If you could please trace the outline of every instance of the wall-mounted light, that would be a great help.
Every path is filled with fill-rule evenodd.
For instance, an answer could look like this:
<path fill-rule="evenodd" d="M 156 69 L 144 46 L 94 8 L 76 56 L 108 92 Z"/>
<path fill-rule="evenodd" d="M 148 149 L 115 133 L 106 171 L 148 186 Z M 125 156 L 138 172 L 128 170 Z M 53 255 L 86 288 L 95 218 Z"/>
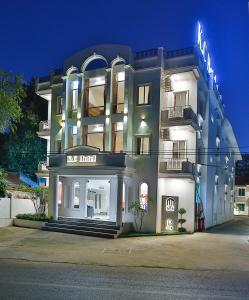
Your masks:
<path fill-rule="evenodd" d="M 81 112 L 78 112 L 77 115 L 77 119 L 80 119 L 81 117 Z"/>
<path fill-rule="evenodd" d="M 106 124 L 109 125 L 110 121 L 110 117 L 106 117 Z"/>
<path fill-rule="evenodd" d="M 110 114 L 110 110 L 108 109 L 106 109 L 106 116 L 109 116 Z"/>
<path fill-rule="evenodd" d="M 124 114 L 127 114 L 128 112 L 128 108 L 126 107 L 124 107 Z"/>
<path fill-rule="evenodd" d="M 81 121 L 79 119 L 77 122 L 77 127 L 80 127 L 81 125 Z"/>
<path fill-rule="evenodd" d="M 61 124 L 62 128 L 65 128 L 65 122 L 63 120 Z"/>
<path fill-rule="evenodd" d="M 123 119 L 124 123 L 127 123 L 128 118 L 126 114 Z"/>
<path fill-rule="evenodd" d="M 62 116 L 62 121 L 65 121 L 65 113 L 63 111 Z"/>

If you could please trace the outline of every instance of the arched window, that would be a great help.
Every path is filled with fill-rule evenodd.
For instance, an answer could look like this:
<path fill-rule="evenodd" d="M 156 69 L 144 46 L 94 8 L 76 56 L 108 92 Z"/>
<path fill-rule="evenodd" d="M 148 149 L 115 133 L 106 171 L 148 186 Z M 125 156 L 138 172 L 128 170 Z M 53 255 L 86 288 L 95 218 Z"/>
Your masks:
<path fill-rule="evenodd" d="M 170 212 L 174 212 L 175 210 L 175 202 L 173 198 L 168 198 L 166 201 L 166 211 Z"/>
<path fill-rule="evenodd" d="M 139 196 L 140 204 L 141 208 L 142 208 L 147 211 L 148 209 L 148 184 L 146 182 L 142 182 L 139 187 Z"/>
<path fill-rule="evenodd" d="M 80 192 L 80 186 L 79 182 L 74 182 L 73 185 L 73 207 L 75 208 L 79 208 Z"/>

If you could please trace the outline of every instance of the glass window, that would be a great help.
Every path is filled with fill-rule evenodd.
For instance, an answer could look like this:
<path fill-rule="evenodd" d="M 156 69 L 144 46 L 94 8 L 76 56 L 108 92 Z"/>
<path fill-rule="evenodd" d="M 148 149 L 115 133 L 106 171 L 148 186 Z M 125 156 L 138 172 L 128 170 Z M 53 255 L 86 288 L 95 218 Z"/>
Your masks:
<path fill-rule="evenodd" d="M 139 194 L 140 204 L 141 208 L 147 211 L 148 209 L 148 184 L 144 182 L 140 184 L 139 189 Z"/>
<path fill-rule="evenodd" d="M 60 140 L 56 140 L 56 148 L 55 146 L 56 150 L 55 148 L 56 153 L 61 153 L 62 147 L 62 141 Z"/>
<path fill-rule="evenodd" d="M 239 188 L 238 191 L 238 196 L 244 197 L 245 195 L 245 188 Z"/>
<path fill-rule="evenodd" d="M 125 190 L 126 186 L 124 182 L 123 184 L 123 188 L 122 203 L 122 210 L 123 212 L 126 211 L 126 206 L 125 208 L 126 204 L 126 200 L 125 198 L 126 196 L 126 192 L 125 194 L 126 191 Z"/>
<path fill-rule="evenodd" d="M 240 212 L 244 212 L 245 210 L 245 204 L 243 203 L 236 203 L 236 210 L 238 210 Z"/>
<path fill-rule="evenodd" d="M 149 104 L 150 100 L 150 85 L 142 85 L 138 87 L 138 104 L 141 105 Z"/>
<path fill-rule="evenodd" d="M 148 136 L 139 136 L 141 137 L 137 137 L 136 142 L 136 151 L 137 155 L 149 154 L 150 146 L 150 140 Z"/>
<path fill-rule="evenodd" d="M 89 88 L 87 94 L 88 94 L 87 105 L 87 115 L 90 116 L 96 116 L 103 115 L 105 110 L 105 79 L 104 75 L 99 77 L 94 77 L 89 79 Z"/>
<path fill-rule="evenodd" d="M 62 110 L 63 98 L 60 96 L 57 97 L 56 110 L 56 114 L 62 114 Z"/>
<path fill-rule="evenodd" d="M 84 128 L 84 144 L 90 146 L 98 148 L 102 151 L 104 150 L 104 125 L 102 124 L 96 124 L 94 125 L 89 125 L 85 127 Z"/>
<path fill-rule="evenodd" d="M 73 185 L 73 207 L 75 208 L 79 208 L 80 192 L 80 187 L 79 182 L 74 182 Z"/>
<path fill-rule="evenodd" d="M 184 141 L 176 141 L 178 142 L 173 142 L 173 149 L 172 158 L 174 159 L 181 160 L 186 158 L 186 142 Z"/>
<path fill-rule="evenodd" d="M 183 107 L 187 105 L 187 91 L 183 91 L 179 92 L 175 92 L 174 95 L 174 106 L 177 107 Z"/>
<path fill-rule="evenodd" d="M 77 126 L 73 126 L 72 129 L 73 127 L 72 131 L 73 137 L 73 146 L 77 146 Z"/>
<path fill-rule="evenodd" d="M 115 152 L 119 152 L 123 151 L 123 122 L 112 123 L 112 151 Z"/>
<path fill-rule="evenodd" d="M 113 113 L 123 113 L 124 111 L 124 107 L 125 89 L 125 72 L 118 72 L 115 76 L 115 78 L 113 86 Z"/>

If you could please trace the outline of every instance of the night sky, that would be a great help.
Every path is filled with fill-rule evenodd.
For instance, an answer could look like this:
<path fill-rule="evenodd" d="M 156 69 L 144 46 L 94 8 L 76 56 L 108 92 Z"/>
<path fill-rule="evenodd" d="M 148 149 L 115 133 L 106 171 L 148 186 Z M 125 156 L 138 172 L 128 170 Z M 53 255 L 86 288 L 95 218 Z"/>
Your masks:
<path fill-rule="evenodd" d="M 200 20 L 204 28 L 223 99 L 226 106 L 225 111 L 233 126 L 242 151 L 249 151 L 249 25 L 248 0 L 129 0 L 121 1 L 101 0 L 83 1 L 45 0 L 41 1 L 27 0 L 16 0 L 8 1 L 0 0 L 0 68 L 18 73 L 22 73 L 27 81 L 33 76 L 48 75 L 51 69 L 62 67 L 64 59 L 77 51 L 89 46 L 102 43 L 116 43 L 130 45 L 134 51 L 143 50 L 162 46 L 167 50 L 192 46 L 195 42 L 195 30 L 197 20 Z"/>

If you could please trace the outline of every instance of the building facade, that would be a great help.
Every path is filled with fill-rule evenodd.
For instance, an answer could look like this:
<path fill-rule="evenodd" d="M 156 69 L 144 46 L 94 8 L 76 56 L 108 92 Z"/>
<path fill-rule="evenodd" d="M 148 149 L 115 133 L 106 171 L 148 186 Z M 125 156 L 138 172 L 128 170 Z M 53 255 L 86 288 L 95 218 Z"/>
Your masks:
<path fill-rule="evenodd" d="M 234 215 L 238 215 L 249 216 L 249 177 L 247 176 L 236 176 L 235 183 L 236 184 L 235 189 L 235 194 L 234 211 Z"/>
<path fill-rule="evenodd" d="M 130 206 L 135 201 L 139 201 L 145 212 L 142 230 L 148 232 L 175 231 L 178 226 L 178 208 L 186 209 L 184 228 L 191 232 L 200 229 L 200 219 L 204 220 L 206 228 L 227 221 L 233 217 L 234 197 L 234 168 L 236 160 L 240 159 L 237 149 L 238 145 L 231 126 L 224 114 L 224 108 L 214 78 L 207 68 L 205 58 L 199 46 L 168 52 L 161 48 L 148 50 L 134 53 L 130 47 L 121 45 L 98 45 L 83 50 L 66 59 L 62 70 L 56 70 L 47 78 L 40 78 L 37 82 L 37 94 L 48 101 L 48 120 L 41 123 L 38 135 L 47 139 L 48 162 L 41 163 L 37 174 L 45 185 L 49 185 L 49 215 L 56 219 L 60 216 L 69 218 L 92 219 L 115 222 L 119 226 L 134 222 L 134 217 Z"/>

